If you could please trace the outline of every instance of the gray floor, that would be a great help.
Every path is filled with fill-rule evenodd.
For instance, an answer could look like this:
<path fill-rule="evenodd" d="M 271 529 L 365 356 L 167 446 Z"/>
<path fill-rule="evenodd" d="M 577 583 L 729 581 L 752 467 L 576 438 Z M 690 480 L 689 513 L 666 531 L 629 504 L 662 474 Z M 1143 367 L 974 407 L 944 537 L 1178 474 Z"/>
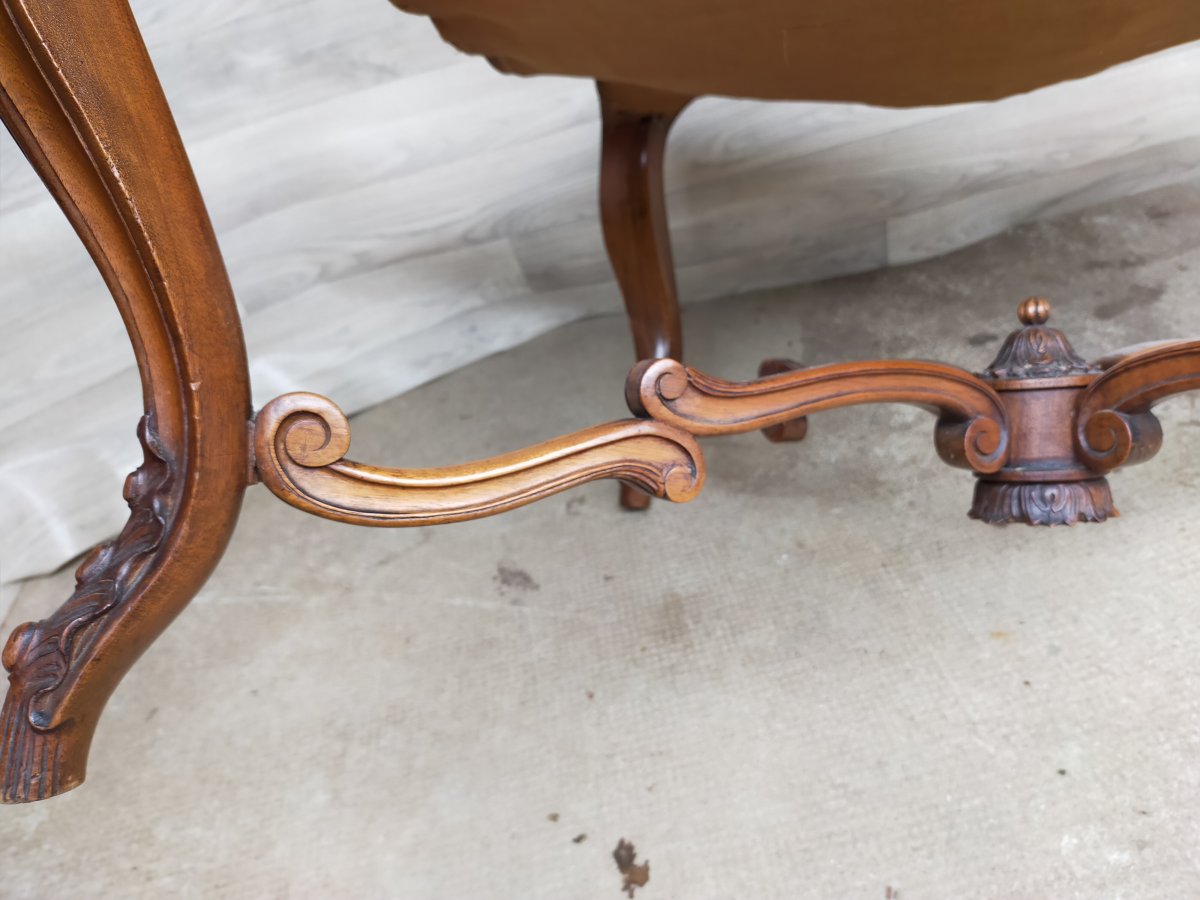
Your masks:
<path fill-rule="evenodd" d="M 255 489 L 227 559 L 201 596 L 134 669 L 113 700 L 96 739 L 88 784 L 53 802 L 0 810 L 0 891 L 4 896 L 211 897 L 621 898 L 611 851 L 625 837 L 651 862 L 644 900 L 728 898 L 1178 898 L 1200 896 L 1200 657 L 1195 456 L 1200 447 L 1200 406 L 1182 397 L 1161 408 L 1168 442 L 1157 460 L 1112 479 L 1122 519 L 1072 530 L 992 529 L 966 520 L 972 477 L 937 462 L 927 413 L 898 407 L 860 408 L 815 416 L 805 444 L 774 447 L 755 435 L 707 442 L 709 485 L 696 503 L 631 516 L 616 509 L 613 485 L 592 485 L 501 518 L 439 529 L 366 532 L 307 518 Z M 1048 294 L 1078 349 L 1089 356 L 1146 339 L 1200 333 L 1200 186 L 1160 192 L 1012 232 L 939 261 L 693 308 L 686 324 L 692 362 L 716 375 L 749 377 L 760 357 L 787 354 L 811 363 L 875 356 L 939 358 L 977 369 L 988 362 L 1026 293 Z M 469 460 L 621 415 L 628 340 L 618 317 L 583 322 L 465 369 L 356 418 L 353 456 L 372 462 L 413 465 Z M 69 593 L 69 573 L 25 585 L 4 626 L 42 615 Z"/>

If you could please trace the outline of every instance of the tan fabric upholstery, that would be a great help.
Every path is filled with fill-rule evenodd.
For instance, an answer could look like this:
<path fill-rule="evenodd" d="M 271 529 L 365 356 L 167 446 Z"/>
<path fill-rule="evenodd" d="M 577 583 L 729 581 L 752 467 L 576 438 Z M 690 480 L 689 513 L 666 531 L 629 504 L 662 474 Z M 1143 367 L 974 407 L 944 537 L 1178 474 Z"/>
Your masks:
<path fill-rule="evenodd" d="M 392 0 L 401 9 L 431 16 L 445 39 L 465 52 L 486 56 L 500 69 L 511 73 L 576 75 L 690 96 L 712 94 L 769 99 L 854 101 L 894 107 L 994 99 L 1067 79 L 1088 75 L 1117 63 L 1200 38 L 1200 0 Z"/>

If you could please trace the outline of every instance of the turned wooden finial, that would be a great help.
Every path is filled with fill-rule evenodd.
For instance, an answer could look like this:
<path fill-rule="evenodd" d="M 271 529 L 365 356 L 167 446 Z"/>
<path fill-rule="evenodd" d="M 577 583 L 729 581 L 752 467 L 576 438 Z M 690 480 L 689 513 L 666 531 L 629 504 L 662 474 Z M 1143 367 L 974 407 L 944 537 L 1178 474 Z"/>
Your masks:
<path fill-rule="evenodd" d="M 1019 304 L 1018 315 L 1022 327 L 1009 334 L 992 363 L 983 373 L 984 377 L 996 381 L 1024 380 L 1099 374 L 1100 370 L 1077 355 L 1062 331 L 1047 325 L 1051 310 L 1051 303 L 1043 297 L 1030 297 Z"/>
<path fill-rule="evenodd" d="M 1030 297 L 1021 304 L 1018 311 L 1018 316 L 1021 323 L 1026 326 L 1044 325 L 1048 321 L 1051 311 L 1051 304 L 1047 299 L 1039 297 Z"/>

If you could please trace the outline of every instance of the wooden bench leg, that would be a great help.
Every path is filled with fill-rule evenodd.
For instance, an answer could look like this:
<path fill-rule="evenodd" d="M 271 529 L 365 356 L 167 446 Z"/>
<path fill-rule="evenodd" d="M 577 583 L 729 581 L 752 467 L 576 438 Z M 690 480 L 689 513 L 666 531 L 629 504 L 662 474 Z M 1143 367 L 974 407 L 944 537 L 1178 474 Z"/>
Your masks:
<path fill-rule="evenodd" d="M 119 538 L 94 550 L 79 568 L 77 589 L 61 608 L 45 620 L 19 626 L 3 648 L 10 683 L 0 716 L 0 801 L 33 801 L 68 791 L 83 781 L 92 736 L 107 699 L 137 658 L 187 604 L 215 566 L 234 527 L 251 468 L 249 450 L 250 394 L 240 323 L 215 238 L 171 116 L 126 0 L 0 0 L 0 115 L 72 223 L 102 273 L 126 323 L 142 377 L 145 409 L 139 430 L 146 460 L 125 485 L 131 516 Z"/>
<path fill-rule="evenodd" d="M 607 250 L 624 300 L 633 334 L 636 359 L 669 358 L 682 359 L 682 333 L 663 182 L 663 159 L 670 126 L 691 99 L 598 82 L 602 122 L 602 151 L 600 181 L 600 214 Z M 648 495 L 622 484 L 620 501 L 626 509 L 645 509 L 651 500 Z"/>

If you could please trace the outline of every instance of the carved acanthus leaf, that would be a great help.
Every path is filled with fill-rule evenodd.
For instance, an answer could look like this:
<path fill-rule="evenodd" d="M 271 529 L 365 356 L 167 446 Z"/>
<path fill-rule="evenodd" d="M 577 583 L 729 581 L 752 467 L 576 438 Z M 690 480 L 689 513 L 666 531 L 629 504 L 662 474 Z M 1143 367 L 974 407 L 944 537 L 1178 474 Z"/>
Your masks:
<path fill-rule="evenodd" d="M 126 479 L 124 494 L 132 513 L 118 538 L 94 549 L 78 567 L 76 591 L 49 619 L 19 626 L 6 642 L 1 659 L 11 682 L 0 719 L 0 771 L 6 774 L 0 786 L 0 800 L 7 802 L 36 799 L 58 793 L 56 750 L 53 732 L 54 695 L 97 634 L 106 618 L 130 596 L 158 549 L 171 517 L 173 473 L 170 457 L 156 435 L 152 414 L 140 421 L 137 433 L 144 449 L 144 464 Z"/>
<path fill-rule="evenodd" d="M 1119 514 L 1114 505 L 1107 479 L 1100 478 L 1085 481 L 1058 483 L 991 482 L 984 480 L 977 482 L 973 506 L 969 513 L 970 517 L 991 524 L 1012 524 L 1017 523 L 1042 526 L 1071 525 L 1087 522 L 1102 522 Z"/>

